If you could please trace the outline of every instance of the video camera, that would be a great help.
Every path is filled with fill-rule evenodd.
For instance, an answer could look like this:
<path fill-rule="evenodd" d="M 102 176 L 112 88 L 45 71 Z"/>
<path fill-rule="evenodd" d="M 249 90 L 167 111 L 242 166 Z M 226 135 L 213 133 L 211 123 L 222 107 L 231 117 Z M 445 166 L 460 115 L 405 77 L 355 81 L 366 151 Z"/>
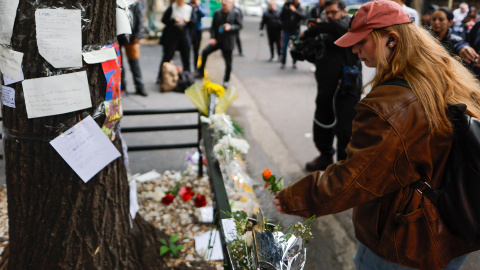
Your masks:
<path fill-rule="evenodd" d="M 293 59 L 299 61 L 307 61 L 311 63 L 315 63 L 319 59 L 323 57 L 325 53 L 325 46 L 323 41 L 321 35 L 304 39 L 298 39 L 293 36 L 291 38 L 293 46 L 290 50 L 290 53 Z"/>

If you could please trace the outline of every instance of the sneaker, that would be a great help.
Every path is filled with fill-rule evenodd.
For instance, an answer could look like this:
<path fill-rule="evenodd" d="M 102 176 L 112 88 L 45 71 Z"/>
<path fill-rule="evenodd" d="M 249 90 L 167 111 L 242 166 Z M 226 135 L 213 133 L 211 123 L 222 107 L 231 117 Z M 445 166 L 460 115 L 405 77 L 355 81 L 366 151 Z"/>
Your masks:
<path fill-rule="evenodd" d="M 223 82 L 222 86 L 226 89 L 228 88 L 229 84 L 229 82 Z"/>
<path fill-rule="evenodd" d="M 156 80 L 156 84 L 159 85 L 161 84 L 161 79 L 159 76 Z"/>
<path fill-rule="evenodd" d="M 320 170 L 323 171 L 329 166 L 327 165 L 333 164 L 333 158 L 332 156 L 328 156 L 320 155 L 320 156 L 307 163 L 306 164 L 305 168 L 306 170 L 311 172 Z"/>
<path fill-rule="evenodd" d="M 244 57 L 245 56 L 243 52 L 241 52 L 240 51 L 239 56 Z"/>
<path fill-rule="evenodd" d="M 270 58 L 269 58 L 268 62 L 272 62 L 274 58 L 273 56 Z"/>
<path fill-rule="evenodd" d="M 279 68 L 284 69 L 285 68 L 285 64 L 282 63 L 281 67 Z"/>
<path fill-rule="evenodd" d="M 297 68 L 296 64 L 293 64 L 292 67 L 293 69 L 297 69 Z"/>
<path fill-rule="evenodd" d="M 148 93 L 144 90 L 142 91 L 136 91 L 136 94 L 139 95 L 144 96 L 144 97 L 148 96 Z"/>

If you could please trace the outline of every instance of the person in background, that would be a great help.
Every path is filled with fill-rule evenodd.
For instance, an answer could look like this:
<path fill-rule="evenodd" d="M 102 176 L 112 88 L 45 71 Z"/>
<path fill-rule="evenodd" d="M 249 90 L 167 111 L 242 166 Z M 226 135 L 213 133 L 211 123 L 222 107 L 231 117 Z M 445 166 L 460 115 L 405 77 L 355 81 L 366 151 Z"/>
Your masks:
<path fill-rule="evenodd" d="M 480 54 L 479 56 L 480 50 L 480 22 L 479 20 L 466 35 L 465 40 L 457 43 L 454 47 L 455 51 L 462 59 L 468 66 L 468 67 L 477 77 L 480 81 Z"/>
<path fill-rule="evenodd" d="M 290 0 L 284 4 L 284 5 L 280 15 L 280 19 L 282 23 L 283 36 L 282 47 L 282 64 L 281 66 L 282 70 L 285 66 L 287 57 L 287 51 L 288 45 L 292 36 L 297 39 L 300 31 L 300 25 L 302 21 L 306 19 L 306 15 L 304 10 L 301 6 L 298 0 Z M 296 60 L 293 60 L 292 68 L 296 69 Z"/>
<path fill-rule="evenodd" d="M 319 0 L 317 4 L 310 10 L 308 18 L 309 23 L 312 22 L 318 23 L 322 21 L 326 20 L 326 17 L 324 13 L 323 13 L 325 2 L 325 0 Z"/>
<path fill-rule="evenodd" d="M 129 35 L 125 34 L 119 35 L 117 38 L 120 46 L 125 48 L 126 53 L 130 69 L 132 73 L 135 87 L 135 93 L 144 96 L 149 96 L 145 89 L 141 71 L 139 59 L 140 57 L 140 39 L 142 38 L 144 29 L 143 26 L 143 14 L 140 2 L 136 2 L 128 7 L 132 15 L 132 34 Z M 124 60 L 122 58 L 121 65 L 121 87 L 122 92 L 128 95 L 127 89 L 127 85 L 125 79 L 126 76 L 125 71 L 123 64 Z"/>
<path fill-rule="evenodd" d="M 271 0 L 268 4 L 268 10 L 263 13 L 262 19 L 260 23 L 260 31 L 262 31 L 266 25 L 267 36 L 269 45 L 270 53 L 270 57 L 269 61 L 272 61 L 274 58 L 274 46 L 276 46 L 278 60 L 281 61 L 281 49 L 280 45 L 281 39 L 281 30 L 280 11 L 277 7 L 275 0 Z M 263 32 L 260 33 L 261 36 L 263 36 Z"/>
<path fill-rule="evenodd" d="M 454 22 L 452 27 L 453 31 L 454 34 L 463 38 L 465 36 L 464 33 L 463 29 L 462 22 L 468 13 L 469 8 L 467 3 L 460 3 L 459 8 L 454 10 L 453 13 L 454 17 L 453 22 Z"/>
<path fill-rule="evenodd" d="M 467 15 L 462 22 L 463 28 L 464 33 L 468 33 L 479 19 L 478 12 L 479 11 L 475 8 L 477 7 L 471 6 L 469 10 Z"/>
<path fill-rule="evenodd" d="M 427 30 L 412 24 L 409 15 L 398 5 L 391 1 L 379 0 L 363 4 L 353 18 L 348 32 L 334 43 L 340 47 L 349 47 L 369 67 L 376 68 L 376 73 L 370 83 L 372 90 L 355 107 L 357 114 L 353 122 L 353 132 L 347 148 L 347 158 L 329 166 L 325 171 L 316 171 L 277 192 L 273 204 L 279 212 L 305 217 L 329 215 L 353 208 L 353 223 L 358 245 L 353 259 L 356 269 L 396 270 L 427 269 L 460 269 L 467 258 L 467 254 L 478 249 L 469 245 L 449 230 L 432 202 L 421 193 L 422 188 L 411 185 L 421 179 L 435 190 L 440 184 L 453 140 L 453 129 L 446 111 L 449 104 L 466 103 L 468 115 L 480 118 L 480 85 L 478 80 L 458 61 L 448 54 Z"/>
<path fill-rule="evenodd" d="M 454 47 L 458 42 L 463 41 L 461 37 L 455 35 L 450 27 L 452 26 L 453 22 L 453 12 L 447 7 L 440 7 L 432 13 L 431 22 L 431 29 L 436 39 L 440 41 L 443 46 L 451 55 L 455 55 Z"/>
<path fill-rule="evenodd" d="M 359 68 L 355 85 L 346 85 L 340 81 L 345 79 L 344 68 L 354 66 L 360 68 L 361 64 L 357 56 L 352 53 L 350 48 L 342 48 L 335 45 L 334 41 L 347 32 L 349 26 L 350 18 L 347 14 L 345 2 L 341 0 L 325 0 L 325 8 L 326 20 L 316 24 L 300 35 L 300 39 L 312 38 L 320 36 L 324 47 L 324 52 L 316 55 L 315 64 L 315 75 L 317 87 L 316 105 L 313 124 L 313 140 L 320 155 L 311 161 L 307 163 L 305 167 L 307 171 L 325 170 L 327 166 L 333 163 L 333 156 L 336 152 L 338 161 L 346 158 L 345 149 L 349 141 L 352 131 L 352 121 L 355 116 L 355 105 L 359 101 L 361 93 L 361 73 Z M 333 146 L 335 135 L 337 139 L 336 150 Z"/>
<path fill-rule="evenodd" d="M 186 4 L 184 0 L 175 0 L 166 10 L 162 18 L 162 21 L 165 25 L 162 36 L 160 40 L 160 44 L 163 45 L 164 53 L 159 69 L 157 77 L 157 84 L 160 84 L 162 75 L 162 69 L 163 63 L 171 61 L 176 50 L 179 50 L 184 71 L 191 71 L 190 66 L 190 57 L 191 31 L 193 24 L 193 16 L 192 7 Z"/>
<path fill-rule="evenodd" d="M 199 0 L 190 0 L 190 6 L 192 7 L 193 17 L 194 26 L 192 28 L 191 36 L 192 42 L 193 56 L 194 54 L 193 60 L 193 64 L 195 69 L 197 68 L 199 52 L 199 50 L 201 43 L 203 27 L 202 26 L 202 22 L 201 18 L 207 16 L 208 11 L 206 5 Z"/>
<path fill-rule="evenodd" d="M 238 48 L 239 54 L 239 56 L 245 56 L 243 52 L 240 36 L 240 31 L 237 31 L 235 34 L 236 44 Z M 239 8 L 235 6 L 234 8 L 240 15 L 243 22 L 243 14 L 240 8 Z"/>
<path fill-rule="evenodd" d="M 202 62 L 197 74 L 197 77 L 203 77 L 208 55 L 219 49 L 222 51 L 222 55 L 225 61 L 225 72 L 223 86 L 227 89 L 230 78 L 230 74 L 232 69 L 232 55 L 234 47 L 236 34 L 243 26 L 242 17 L 234 8 L 234 4 L 233 0 L 222 0 L 221 4 L 222 4 L 221 8 L 215 11 L 212 22 L 211 31 L 211 38 L 207 47 L 202 50 Z"/>
<path fill-rule="evenodd" d="M 417 26 L 421 25 L 420 24 L 420 17 L 417 11 L 416 10 L 405 5 L 405 0 L 391 0 L 399 4 L 404 10 L 405 11 L 409 14 L 410 18 L 413 18 L 414 20 L 414 24 Z"/>

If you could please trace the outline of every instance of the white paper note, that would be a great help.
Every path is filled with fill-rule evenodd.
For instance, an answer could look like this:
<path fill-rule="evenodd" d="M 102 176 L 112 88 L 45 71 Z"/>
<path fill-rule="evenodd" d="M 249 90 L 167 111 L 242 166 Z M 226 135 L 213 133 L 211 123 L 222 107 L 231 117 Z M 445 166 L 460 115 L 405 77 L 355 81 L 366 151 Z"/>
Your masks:
<path fill-rule="evenodd" d="M 116 59 L 117 57 L 116 51 L 115 48 L 111 47 L 112 48 L 108 48 L 82 53 L 85 62 L 89 64 L 101 63 L 110 60 Z"/>
<path fill-rule="evenodd" d="M 125 9 L 127 6 L 127 2 L 126 4 L 125 0 L 117 0 L 116 2 L 119 7 L 123 9 Z"/>
<path fill-rule="evenodd" d="M 130 23 L 127 15 L 124 9 L 116 8 L 116 25 L 117 35 L 124 34 L 131 34 L 132 32 Z"/>
<path fill-rule="evenodd" d="M 24 53 L 19 52 L 0 46 L 0 71 L 15 80 L 18 80 L 20 72 L 22 72 L 22 66 L 21 68 Z"/>
<path fill-rule="evenodd" d="M 220 234 L 216 229 L 213 229 L 212 232 L 206 232 L 200 235 L 194 235 L 195 243 L 195 250 L 197 254 L 201 257 L 205 256 L 205 260 L 222 260 L 224 259 L 222 247 L 221 243 Z M 213 248 L 209 249 L 208 247 L 209 243 L 213 244 Z M 211 235 L 212 239 L 209 239 Z"/>
<path fill-rule="evenodd" d="M 132 219 L 135 219 L 136 214 L 140 208 L 139 207 L 138 201 L 137 198 L 137 188 L 135 179 L 134 179 L 130 181 L 129 186 L 129 194 L 130 202 L 129 209 Z"/>
<path fill-rule="evenodd" d="M 9 107 L 13 108 L 17 108 L 15 106 L 15 91 L 13 88 L 5 86 L 2 86 L 2 90 L 1 94 L 2 100 L 2 104 Z"/>
<path fill-rule="evenodd" d="M 120 156 L 119 152 L 90 115 L 83 120 L 50 142 L 52 146 L 85 183 L 87 182 L 107 165 Z"/>
<path fill-rule="evenodd" d="M 86 71 L 36 79 L 24 80 L 22 83 L 26 106 L 27 114 L 28 118 L 32 118 L 56 115 L 92 107 L 87 75 Z"/>
<path fill-rule="evenodd" d="M 10 44 L 15 19 L 19 2 L 19 0 L 0 0 L 0 44 Z"/>
<path fill-rule="evenodd" d="M 5 85 L 9 85 L 14 83 L 19 82 L 24 80 L 24 76 L 23 71 L 20 71 L 18 79 L 16 80 L 4 74 L 3 75 L 3 84 Z"/>
<path fill-rule="evenodd" d="M 40 55 L 45 58 L 48 62 L 56 68 L 82 67 L 82 57 L 81 53 L 82 47 L 81 24 L 81 14 L 80 10 L 52 9 L 36 9 L 35 15 L 37 42 Z"/>

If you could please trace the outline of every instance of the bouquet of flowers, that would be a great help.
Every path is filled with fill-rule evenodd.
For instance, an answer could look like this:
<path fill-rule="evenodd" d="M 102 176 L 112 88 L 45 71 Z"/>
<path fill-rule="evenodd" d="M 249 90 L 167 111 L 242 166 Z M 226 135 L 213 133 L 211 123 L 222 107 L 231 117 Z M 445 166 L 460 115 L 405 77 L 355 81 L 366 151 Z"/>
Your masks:
<path fill-rule="evenodd" d="M 209 115 L 209 105 L 211 100 L 214 99 L 214 109 L 213 107 L 215 113 L 224 113 L 228 107 L 230 103 L 238 97 L 238 93 L 235 88 L 232 87 L 227 90 L 222 86 L 206 80 L 203 84 L 198 82 L 193 84 L 185 90 L 185 94 L 200 111 L 204 115 Z"/>
<path fill-rule="evenodd" d="M 306 252 L 305 241 L 313 236 L 310 231 L 315 215 L 305 222 L 291 225 L 285 234 L 280 231 L 281 227 L 266 223 L 261 210 L 257 214 L 257 221 L 248 219 L 246 213 L 238 212 L 234 212 L 231 218 L 222 220 L 227 243 L 227 247 L 232 265 L 234 269 L 243 269 L 252 270 L 261 269 L 284 270 L 302 270 L 305 264 L 306 256 Z"/>

